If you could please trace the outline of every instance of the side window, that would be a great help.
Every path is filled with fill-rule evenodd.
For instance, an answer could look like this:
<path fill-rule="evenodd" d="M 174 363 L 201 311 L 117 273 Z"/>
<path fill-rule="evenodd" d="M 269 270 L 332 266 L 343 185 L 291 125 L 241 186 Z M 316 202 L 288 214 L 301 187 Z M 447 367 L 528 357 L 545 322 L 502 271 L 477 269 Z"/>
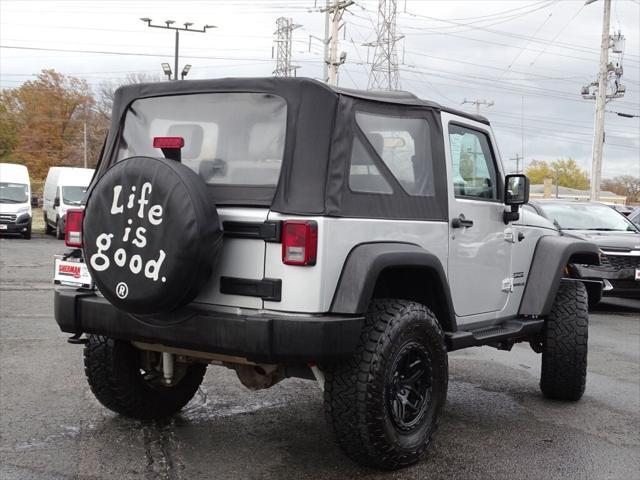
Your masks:
<path fill-rule="evenodd" d="M 489 140 L 485 133 L 456 125 L 449 125 L 449 136 L 451 151 L 454 193 L 456 197 L 483 199 L 498 199 L 498 187 L 495 160 L 489 145 Z"/>
<path fill-rule="evenodd" d="M 402 187 L 410 195 L 425 196 L 434 194 L 433 175 L 429 129 L 429 125 L 425 119 L 415 118 L 404 118 L 358 112 L 356 116 L 356 122 L 365 135 L 368 141 Z"/>
<path fill-rule="evenodd" d="M 389 194 L 393 193 L 392 188 L 380 172 L 361 140 L 356 137 L 353 143 L 350 166 L 349 185 L 350 189 L 355 192 Z"/>

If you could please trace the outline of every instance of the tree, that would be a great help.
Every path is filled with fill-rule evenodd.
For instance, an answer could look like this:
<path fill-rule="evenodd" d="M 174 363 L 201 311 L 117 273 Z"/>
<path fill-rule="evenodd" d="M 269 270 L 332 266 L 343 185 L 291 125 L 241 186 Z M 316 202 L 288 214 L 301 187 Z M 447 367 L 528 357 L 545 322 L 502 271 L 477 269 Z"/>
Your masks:
<path fill-rule="evenodd" d="M 83 146 L 83 124 L 90 121 L 94 102 L 92 94 L 86 81 L 63 75 L 53 70 L 43 70 L 35 80 L 26 82 L 17 88 L 3 91 L 2 98 L 4 107 L 12 117 L 16 119 L 17 139 L 11 158 L 28 166 L 31 176 L 36 179 L 43 179 L 52 165 L 82 166 Z"/>
<path fill-rule="evenodd" d="M 555 176 L 553 171 L 547 162 L 538 160 L 533 160 L 526 169 L 525 172 L 529 179 L 531 184 L 543 184 L 545 178 L 554 178 Z"/>
<path fill-rule="evenodd" d="M 560 159 L 553 161 L 549 164 L 545 161 L 539 161 L 535 160 L 530 163 L 525 172 L 530 179 L 532 184 L 542 184 L 545 178 L 552 178 L 560 186 L 584 190 L 589 188 L 589 179 L 585 171 L 580 168 L 574 159 L 568 158 L 566 159 Z"/>
<path fill-rule="evenodd" d="M 158 75 L 154 75 L 143 73 L 130 73 L 123 79 L 119 81 L 108 80 L 101 83 L 98 88 L 96 103 L 96 110 L 101 116 L 107 120 L 110 119 L 115 92 L 122 85 L 142 83 L 148 83 L 162 81 L 162 77 Z"/>
<path fill-rule="evenodd" d="M 627 197 L 627 202 L 635 202 L 640 201 L 640 178 L 629 175 L 616 176 L 612 179 L 603 179 L 602 184 L 602 190 L 609 191 Z"/>
<path fill-rule="evenodd" d="M 18 129 L 16 119 L 7 109 L 5 105 L 4 96 L 0 94 L 0 160 L 3 160 L 9 157 L 18 143 Z"/>

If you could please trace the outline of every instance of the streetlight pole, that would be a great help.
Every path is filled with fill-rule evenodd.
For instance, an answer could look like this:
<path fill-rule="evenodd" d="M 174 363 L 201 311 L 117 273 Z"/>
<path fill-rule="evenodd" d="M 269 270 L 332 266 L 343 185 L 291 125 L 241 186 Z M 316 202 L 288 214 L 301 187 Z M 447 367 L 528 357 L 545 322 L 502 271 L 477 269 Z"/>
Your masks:
<path fill-rule="evenodd" d="M 206 33 L 207 29 L 214 28 L 218 28 L 213 25 L 206 25 L 201 29 L 191 28 L 193 23 L 189 22 L 183 23 L 184 27 L 179 27 L 171 26 L 176 22 L 172 20 L 166 20 L 164 25 L 156 25 L 152 24 L 152 19 L 144 17 L 139 19 L 146 23 L 148 27 L 166 29 L 175 31 L 175 47 L 173 81 L 178 80 L 179 70 L 178 72 L 179 56 L 179 32 L 181 31 L 201 33 Z M 186 73 L 181 76 L 183 80 Z"/>

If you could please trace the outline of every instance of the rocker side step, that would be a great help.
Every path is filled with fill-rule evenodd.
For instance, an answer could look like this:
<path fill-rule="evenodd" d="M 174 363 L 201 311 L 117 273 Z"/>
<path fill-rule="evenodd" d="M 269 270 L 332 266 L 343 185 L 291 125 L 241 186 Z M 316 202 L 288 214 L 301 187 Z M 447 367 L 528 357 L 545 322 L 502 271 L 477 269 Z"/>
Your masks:
<path fill-rule="evenodd" d="M 491 344 L 506 340 L 512 340 L 517 341 L 539 332 L 544 327 L 544 319 L 532 319 L 513 319 L 498 325 L 494 325 L 471 330 L 459 330 L 455 332 L 445 332 L 445 340 L 449 351 L 457 350 L 474 346 L 479 346 Z"/>

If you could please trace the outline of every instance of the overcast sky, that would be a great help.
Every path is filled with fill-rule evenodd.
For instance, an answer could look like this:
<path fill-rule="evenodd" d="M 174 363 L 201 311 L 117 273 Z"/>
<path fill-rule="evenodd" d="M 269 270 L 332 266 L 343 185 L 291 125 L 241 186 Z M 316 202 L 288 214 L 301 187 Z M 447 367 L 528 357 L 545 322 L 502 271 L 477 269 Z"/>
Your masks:
<path fill-rule="evenodd" d="M 583 0 L 527 1 L 398 0 L 397 31 L 406 37 L 398 43 L 401 87 L 423 97 L 451 106 L 475 110 L 473 106 L 460 104 L 465 99 L 494 101 L 494 106 L 480 109 L 493 123 L 505 167 L 515 169 L 512 157 L 523 152 L 527 163 L 534 159 L 549 160 L 571 156 L 590 172 L 594 108 L 594 103 L 580 97 L 580 87 L 596 79 L 602 23 L 603 0 L 585 6 Z M 191 33 L 180 36 L 180 65 L 192 64 L 188 79 L 233 76 L 270 76 L 275 66 L 272 50 L 276 18 L 284 15 L 302 26 L 294 32 L 293 56 L 299 76 L 322 77 L 323 45 L 309 35 L 324 36 L 324 15 L 317 10 L 315 0 L 110 0 L 1 0 L 0 13 L 0 87 L 13 89 L 47 67 L 86 79 L 93 88 L 106 79 L 121 78 L 134 71 L 161 75 L 160 62 L 173 63 L 174 33 L 146 27 L 138 18 L 149 17 L 158 23 L 170 18 L 179 23 L 194 22 L 194 28 L 208 23 L 219 27 L 205 34 Z M 362 45 L 375 39 L 377 0 L 359 0 L 345 15 L 346 29 L 341 36 L 340 51 L 347 51 L 347 62 L 341 69 L 340 86 L 366 89 L 373 51 Z M 626 95 L 607 104 L 609 110 L 640 115 L 640 0 L 613 0 L 611 28 L 627 37 L 623 61 Z M 607 114 L 603 177 L 630 174 L 640 176 L 640 121 Z"/>

